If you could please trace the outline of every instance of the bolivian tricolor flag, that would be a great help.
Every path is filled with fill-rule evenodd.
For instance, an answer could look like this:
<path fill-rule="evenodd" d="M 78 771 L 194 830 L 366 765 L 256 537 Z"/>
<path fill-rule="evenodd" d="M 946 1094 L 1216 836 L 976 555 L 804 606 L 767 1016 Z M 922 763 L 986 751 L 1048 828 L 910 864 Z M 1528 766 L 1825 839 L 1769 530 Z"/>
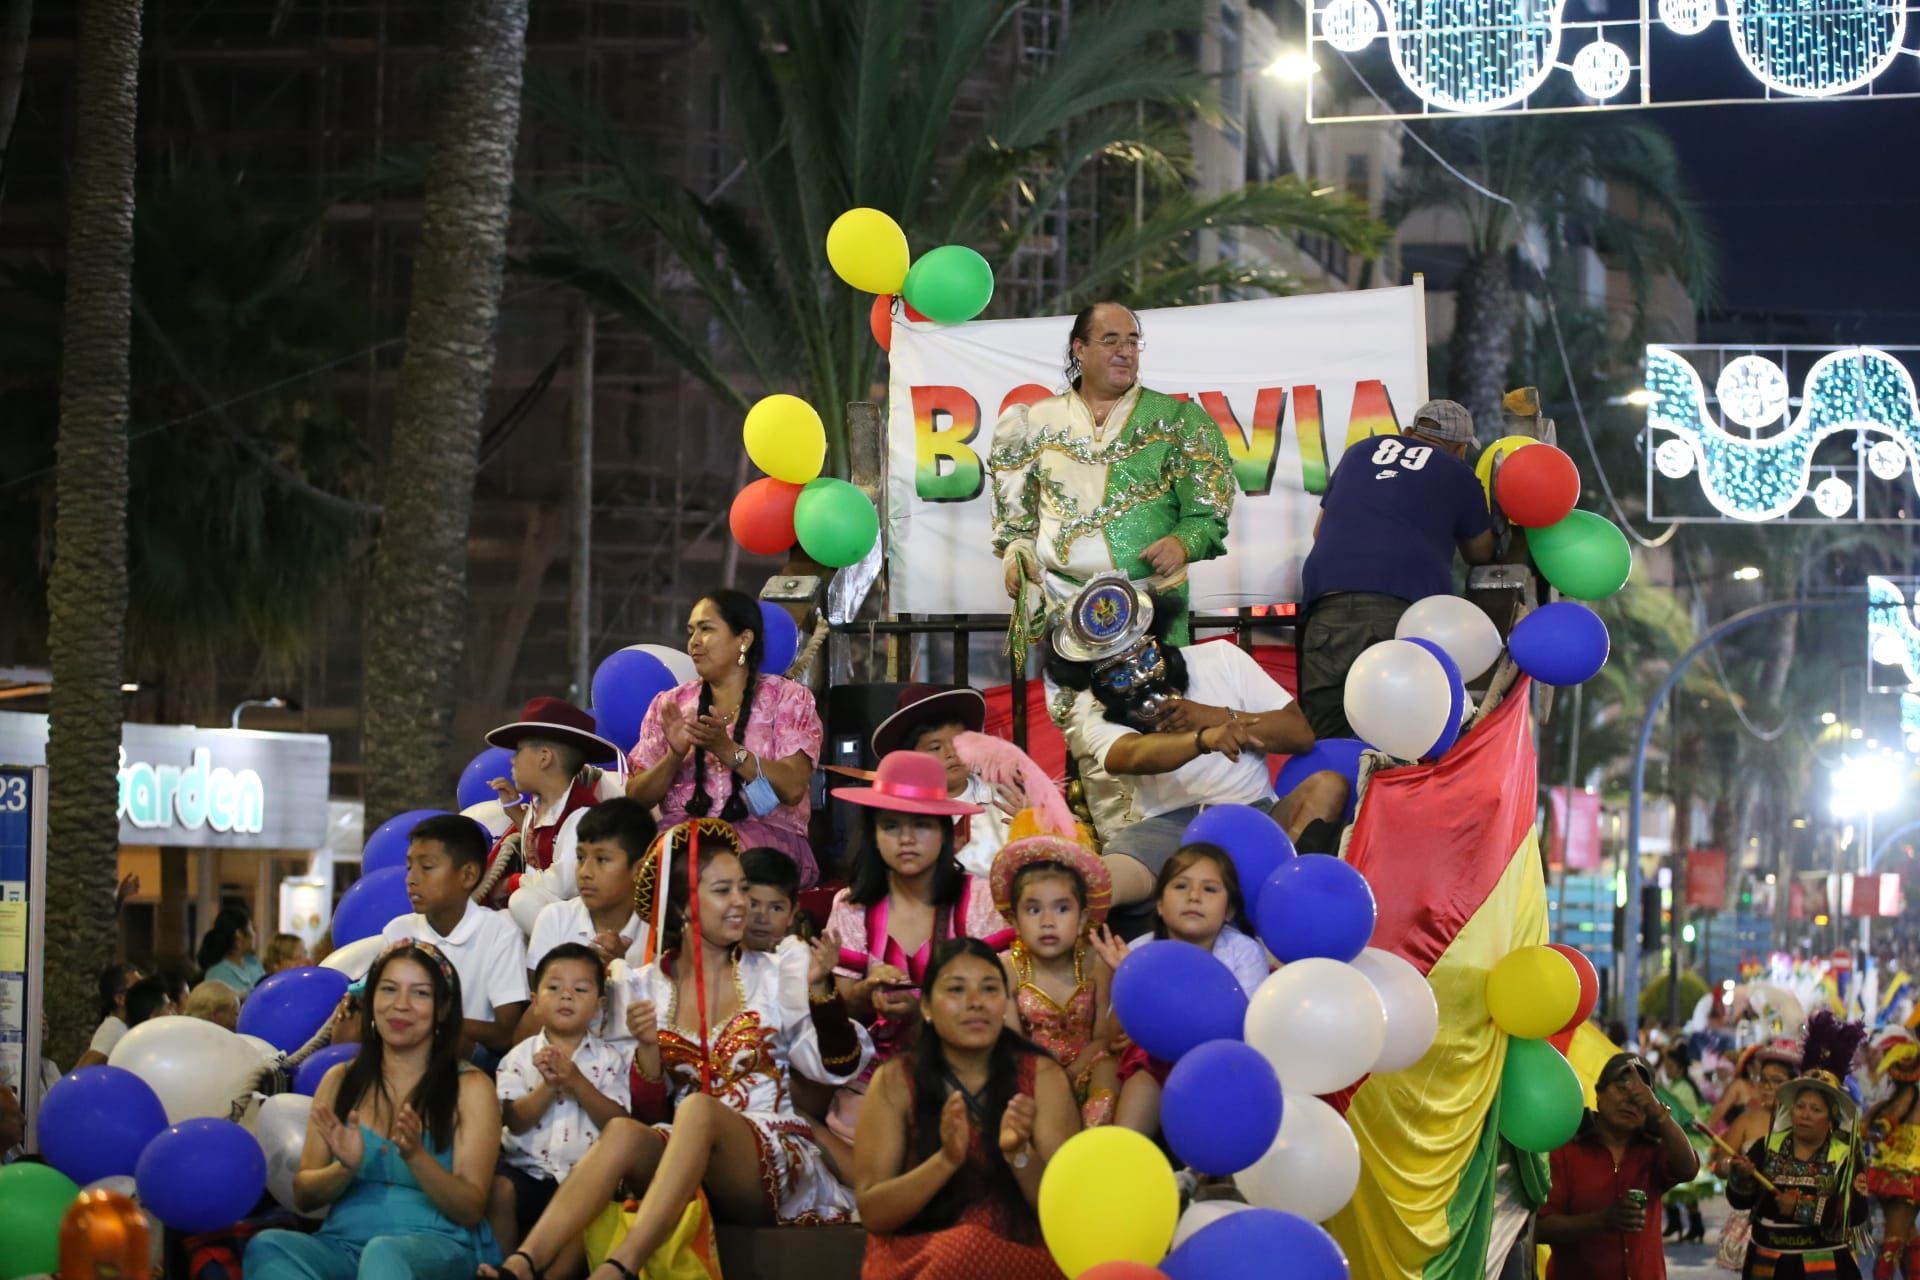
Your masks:
<path fill-rule="evenodd" d="M 1400 1072 L 1369 1077 L 1342 1100 L 1362 1155 L 1362 1177 L 1352 1203 L 1328 1225 L 1346 1252 L 1356 1280 L 1414 1276 L 1429 1280 L 1476 1280 L 1485 1275 L 1494 1215 L 1494 1180 L 1499 1147 L 1492 1117 L 1507 1037 L 1490 1020 L 1483 997 L 1486 976 L 1496 961 L 1518 947 L 1548 940 L 1543 874 L 1536 832 L 1536 759 L 1530 712 L 1530 682 L 1522 678 L 1494 711 L 1437 764 L 1384 771 L 1369 779 L 1345 856 L 1369 880 L 1379 906 L 1373 945 L 1399 954 L 1429 976 L 1439 1004 L 1439 1035 L 1422 1061 Z"/>

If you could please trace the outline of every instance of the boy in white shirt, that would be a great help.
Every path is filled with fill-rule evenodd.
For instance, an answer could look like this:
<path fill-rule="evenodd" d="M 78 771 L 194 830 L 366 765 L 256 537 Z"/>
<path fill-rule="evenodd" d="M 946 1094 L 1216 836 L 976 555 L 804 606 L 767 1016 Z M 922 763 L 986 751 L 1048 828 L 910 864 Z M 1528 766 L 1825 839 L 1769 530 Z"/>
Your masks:
<path fill-rule="evenodd" d="M 504 1251 L 514 1251 L 545 1209 L 558 1187 L 612 1119 L 627 1115 L 629 1103 L 628 1055 L 592 1032 L 605 990 L 605 963 L 595 951 L 580 943 L 562 943 L 544 955 L 536 971 L 534 1008 L 544 1029 L 514 1046 L 501 1063 L 496 1081 L 506 1131 L 487 1213 L 495 1236 Z"/>
<path fill-rule="evenodd" d="M 487 862 L 488 842 L 483 828 L 463 815 L 445 815 L 424 820 L 411 829 L 405 886 L 415 912 L 395 918 L 382 932 L 386 942 L 414 939 L 435 945 L 459 974 L 463 1008 L 463 1037 L 499 1056 L 514 1045 L 514 1033 L 528 999 L 526 948 L 522 934 L 505 913 L 486 909 L 471 900 Z"/>
<path fill-rule="evenodd" d="M 578 896 L 544 906 L 535 922 L 527 954 L 529 963 L 536 967 L 553 948 L 570 942 L 593 949 L 605 965 L 621 959 L 635 970 L 645 963 L 651 926 L 634 912 L 635 878 L 658 831 L 648 808 L 624 796 L 605 802 L 582 813 L 577 831 L 575 872 Z M 541 1026 L 537 1001 L 522 1018 L 517 1034 L 521 1039 L 534 1034 Z"/>

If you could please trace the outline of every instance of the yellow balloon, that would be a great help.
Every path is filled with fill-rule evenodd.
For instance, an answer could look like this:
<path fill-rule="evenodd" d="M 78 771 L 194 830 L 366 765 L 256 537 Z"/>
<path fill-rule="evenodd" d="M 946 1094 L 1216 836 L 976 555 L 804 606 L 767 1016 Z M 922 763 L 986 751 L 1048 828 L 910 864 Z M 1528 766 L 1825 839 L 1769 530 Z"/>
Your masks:
<path fill-rule="evenodd" d="M 1475 465 L 1475 472 L 1490 505 L 1493 501 L 1491 492 L 1492 472 L 1497 460 L 1523 447 L 1541 442 L 1529 436 L 1512 435 L 1496 439 L 1485 448 Z"/>
<path fill-rule="evenodd" d="M 1580 1000 L 1580 980 L 1572 964 L 1565 956 L 1542 944 L 1519 948 L 1498 961 L 1490 973 L 1486 984 L 1486 1002 L 1493 1021 L 1512 1037 L 1538 1040 L 1558 1033 L 1574 1016 Z"/>
<path fill-rule="evenodd" d="M 770 476 L 793 484 L 804 484 L 819 477 L 825 457 L 826 441 L 822 419 L 809 403 L 795 396 L 783 393 L 766 396 L 751 408 L 746 418 L 743 431 L 745 447 L 753 463 Z"/>
<path fill-rule="evenodd" d="M 1172 1169 L 1163 1153 L 1145 1136 L 1113 1125 L 1082 1131 L 1061 1145 L 1043 1172 L 1037 1207 L 1044 1238 L 1053 1258 L 1067 1276 L 1078 1276 L 1098 1264 L 1121 1259 L 1152 1265 L 1166 1255 L 1179 1215 L 1179 1194 Z"/>
<path fill-rule="evenodd" d="M 842 280 L 858 290 L 879 295 L 897 294 L 903 287 L 910 264 L 910 252 L 904 232 L 890 216 L 878 210 L 862 207 L 849 210 L 835 219 L 828 232 L 826 246 L 829 263 Z"/>

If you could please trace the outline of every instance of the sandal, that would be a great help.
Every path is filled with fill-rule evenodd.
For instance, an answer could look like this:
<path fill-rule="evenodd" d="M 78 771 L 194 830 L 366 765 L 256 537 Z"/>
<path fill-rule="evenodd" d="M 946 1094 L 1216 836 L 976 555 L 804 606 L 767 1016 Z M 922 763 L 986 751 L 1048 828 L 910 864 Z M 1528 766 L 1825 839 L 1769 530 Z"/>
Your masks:
<path fill-rule="evenodd" d="M 597 1271 L 601 1267 L 612 1267 L 619 1273 L 620 1280 L 638 1280 L 636 1273 L 614 1257 L 609 1256 L 596 1266 L 593 1270 Z M 591 1280 L 591 1272 L 588 1279 Z"/>
<path fill-rule="evenodd" d="M 507 1270 L 507 1265 L 515 1256 L 524 1260 L 528 1263 L 528 1274 L 525 1280 L 545 1280 L 543 1271 L 524 1250 L 515 1250 L 504 1257 L 499 1265 L 492 1267 L 491 1275 L 476 1270 L 476 1280 L 522 1280 L 519 1276 Z M 493 1264 L 482 1264 L 487 1267 Z"/>

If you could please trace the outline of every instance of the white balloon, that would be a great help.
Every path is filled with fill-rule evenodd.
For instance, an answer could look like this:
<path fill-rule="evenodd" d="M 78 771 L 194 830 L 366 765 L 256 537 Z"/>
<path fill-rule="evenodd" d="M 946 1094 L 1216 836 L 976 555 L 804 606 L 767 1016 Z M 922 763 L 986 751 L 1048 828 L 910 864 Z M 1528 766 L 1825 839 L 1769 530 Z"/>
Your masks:
<path fill-rule="evenodd" d="M 685 684 L 698 678 L 692 659 L 684 649 L 657 644 L 635 644 L 626 648 L 649 654 L 659 660 L 669 671 L 678 683 Z"/>
<path fill-rule="evenodd" d="M 230 1118 L 236 1102 L 249 1097 L 260 1074 L 261 1059 L 237 1034 L 206 1020 L 177 1016 L 152 1018 L 128 1031 L 111 1052 L 109 1064 L 133 1072 L 155 1090 L 171 1124 L 198 1117 Z"/>
<path fill-rule="evenodd" d="M 1465 598 L 1451 595 L 1434 595 L 1416 602 L 1403 614 L 1396 628 L 1395 637 L 1402 639 L 1426 639 L 1439 645 L 1459 667 L 1464 681 L 1471 682 L 1491 668 L 1503 648 L 1503 642 L 1494 621 L 1478 606 Z"/>
<path fill-rule="evenodd" d="M 319 962 L 320 967 L 331 969 L 344 973 L 352 980 L 356 981 L 366 976 L 373 962 L 387 945 L 382 936 L 376 934 L 335 949 Z"/>
<path fill-rule="evenodd" d="M 253 1050 L 262 1063 L 274 1063 L 281 1057 L 281 1051 L 275 1045 L 261 1037 L 240 1033 L 239 1038 Z"/>
<path fill-rule="evenodd" d="M 1263 981 L 1250 1000 L 1245 1021 L 1245 1040 L 1273 1064 L 1285 1094 L 1285 1107 L 1292 1108 L 1296 1097 L 1338 1092 L 1367 1074 L 1383 1051 L 1388 1019 L 1381 998 L 1370 981 L 1350 964 L 1324 958 L 1307 958 L 1286 964 Z"/>
<path fill-rule="evenodd" d="M 1407 760 L 1417 760 L 1429 753 L 1440 739 L 1453 712 L 1453 686 L 1443 665 L 1429 652 L 1405 639 L 1378 642 L 1362 652 L 1349 670 L 1344 687 L 1344 708 L 1357 737 L 1390 755 Z"/>
<path fill-rule="evenodd" d="M 1387 1015 L 1387 1031 L 1382 1050 L 1371 1069 L 1375 1073 L 1398 1071 L 1416 1064 L 1426 1053 L 1437 1034 L 1438 1018 L 1437 1000 L 1430 983 L 1411 963 L 1391 952 L 1368 947 L 1351 964 L 1374 985 Z"/>
<path fill-rule="evenodd" d="M 1289 1094 L 1285 1101 L 1281 1127 L 1271 1148 L 1253 1166 L 1235 1175 L 1235 1183 L 1250 1205 L 1292 1213 L 1322 1223 L 1344 1209 L 1357 1188 L 1360 1172 L 1359 1147 L 1346 1121 L 1330 1106 L 1316 1097 Z"/>
<path fill-rule="evenodd" d="M 300 1166 L 313 1099 L 301 1094 L 280 1094 L 269 1098 L 262 1104 L 252 1126 L 252 1131 L 267 1160 L 267 1188 L 278 1202 L 289 1209 L 296 1209 L 293 1199 L 293 1179 Z"/>
<path fill-rule="evenodd" d="M 496 838 L 506 833 L 512 824 L 506 815 L 503 807 L 498 800 L 487 800 L 467 807 L 459 812 L 463 815 L 475 820 Z"/>
<path fill-rule="evenodd" d="M 1201 1229 L 1234 1213 L 1254 1207 L 1237 1201 L 1222 1200 L 1194 1201 L 1180 1217 L 1169 1248 L 1169 1252 L 1178 1248 L 1190 1237 Z"/>

